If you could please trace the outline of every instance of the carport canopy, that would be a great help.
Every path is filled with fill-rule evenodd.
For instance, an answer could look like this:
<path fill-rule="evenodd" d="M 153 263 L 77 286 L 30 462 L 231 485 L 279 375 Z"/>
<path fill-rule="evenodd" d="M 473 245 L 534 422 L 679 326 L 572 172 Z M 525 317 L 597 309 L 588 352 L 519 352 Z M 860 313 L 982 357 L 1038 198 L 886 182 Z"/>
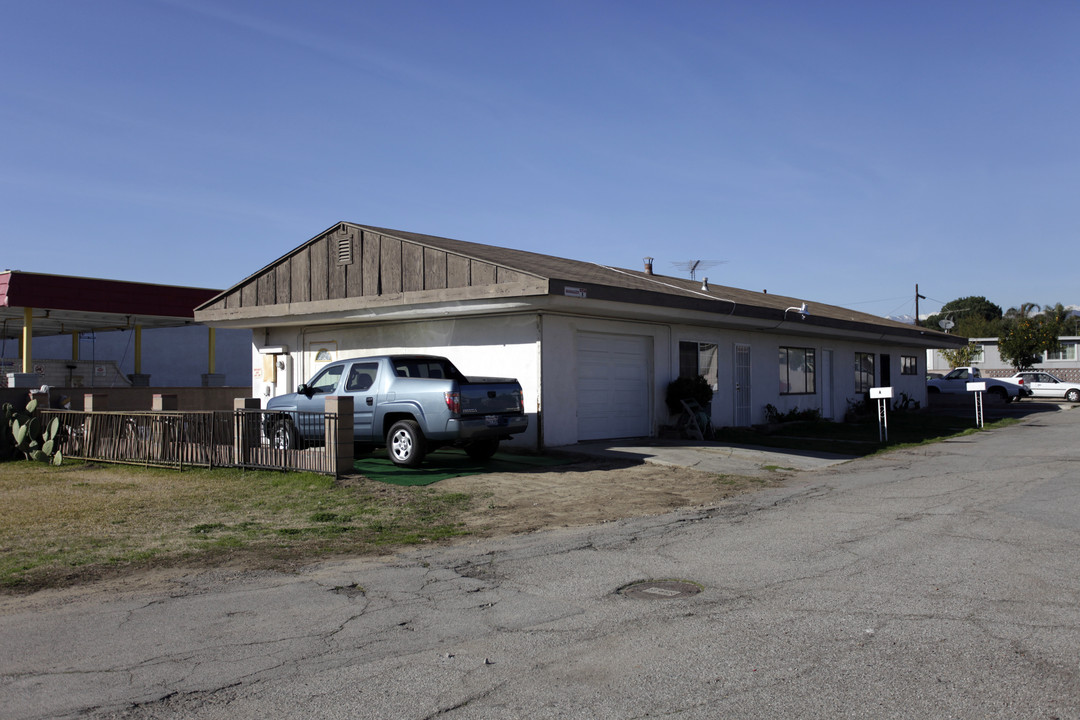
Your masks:
<path fill-rule="evenodd" d="M 72 334 L 72 360 L 78 360 L 78 334 L 97 331 L 130 330 L 135 331 L 135 373 L 141 373 L 141 329 L 195 325 L 193 309 L 219 294 L 221 290 L 46 274 L 8 270 L 0 273 L 0 339 L 18 339 L 22 373 L 31 373 L 33 366 L 32 337 Z M 213 373 L 214 357 L 213 328 L 211 328 L 209 371 Z"/>

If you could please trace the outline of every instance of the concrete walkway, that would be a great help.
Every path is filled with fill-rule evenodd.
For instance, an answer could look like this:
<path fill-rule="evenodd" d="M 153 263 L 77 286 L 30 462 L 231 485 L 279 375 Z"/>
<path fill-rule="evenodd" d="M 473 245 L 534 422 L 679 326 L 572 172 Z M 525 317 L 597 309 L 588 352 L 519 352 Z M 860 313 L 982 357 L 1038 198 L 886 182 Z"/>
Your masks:
<path fill-rule="evenodd" d="M 768 475 L 778 470 L 816 470 L 849 461 L 852 457 L 838 454 L 803 450 L 789 450 L 742 445 L 649 440 L 641 440 L 592 442 L 557 448 L 552 451 L 596 457 L 691 468 L 711 473 L 757 476 Z"/>

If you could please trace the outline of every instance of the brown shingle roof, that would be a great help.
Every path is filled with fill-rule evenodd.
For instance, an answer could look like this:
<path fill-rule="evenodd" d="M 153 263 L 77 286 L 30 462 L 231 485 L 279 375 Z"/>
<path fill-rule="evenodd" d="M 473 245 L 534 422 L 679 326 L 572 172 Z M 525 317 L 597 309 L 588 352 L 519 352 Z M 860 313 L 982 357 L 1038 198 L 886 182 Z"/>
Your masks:
<path fill-rule="evenodd" d="M 831 328 L 846 333 L 871 333 L 930 347 L 959 346 L 967 339 L 812 300 L 711 284 L 703 289 L 701 281 L 654 274 L 531 252 L 405 231 L 340 222 L 198 308 L 199 319 L 210 322 L 238 317 L 230 308 L 249 307 L 240 296 L 251 297 L 255 308 L 245 312 L 246 317 L 273 317 L 274 307 L 281 308 L 282 299 L 261 300 L 254 287 L 273 289 L 275 271 L 318 247 L 318 257 L 325 257 L 327 240 L 357 234 L 377 236 L 428 249 L 424 251 L 454 256 L 479 267 L 498 268 L 511 278 L 536 280 L 526 284 L 531 295 L 538 291 L 553 296 L 565 295 L 686 311 L 713 313 L 716 317 L 751 318 L 774 324 L 800 317 L 788 310 L 807 302 L 806 330 Z M 353 304 L 380 303 L 366 285 L 361 296 L 347 296 Z M 293 314 L 306 304 L 294 297 L 286 301 Z"/>
<path fill-rule="evenodd" d="M 471 257 L 551 280 L 559 280 L 581 285 L 600 285 L 628 290 L 663 294 L 704 301 L 731 302 L 735 304 L 735 314 L 745 314 L 746 309 L 757 308 L 783 312 L 788 308 L 808 304 L 810 316 L 870 325 L 897 330 L 909 331 L 917 329 L 912 325 L 808 299 L 752 291 L 709 283 L 707 290 L 702 290 L 702 281 L 647 273 L 643 271 L 619 268 L 536 253 L 440 237 L 367 226 L 357 226 L 369 230 Z M 719 311 L 729 313 L 731 306 L 726 304 Z M 945 335 L 931 330 L 926 330 L 937 335 Z"/>

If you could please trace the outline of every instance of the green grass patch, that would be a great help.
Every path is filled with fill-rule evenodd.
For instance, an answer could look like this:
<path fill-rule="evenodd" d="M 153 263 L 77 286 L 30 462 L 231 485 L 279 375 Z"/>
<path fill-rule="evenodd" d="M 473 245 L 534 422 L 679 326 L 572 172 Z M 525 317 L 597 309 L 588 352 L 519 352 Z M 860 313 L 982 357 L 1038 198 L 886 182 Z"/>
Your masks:
<path fill-rule="evenodd" d="M 399 486 L 425 486 L 450 478 L 496 472 L 527 472 L 534 469 L 568 464 L 574 461 L 570 458 L 553 456 L 530 455 L 514 453 L 498 453 L 490 459 L 480 461 L 470 458 L 462 449 L 444 448 L 430 454 L 418 468 L 407 468 L 394 465 L 382 449 L 354 461 L 355 471 L 370 479 Z"/>
<path fill-rule="evenodd" d="M 239 556 L 253 566 L 282 567 L 333 555 L 385 552 L 390 546 L 431 542 L 466 533 L 460 518 L 471 506 L 472 496 L 422 487 L 399 487 L 360 480 L 343 481 L 314 474 L 244 471 L 229 469 L 175 471 L 134 467 L 84 464 L 58 467 L 29 462 L 0 463 L 0 591 L 30 590 L 69 583 L 131 568 L 185 564 L 211 565 Z"/>

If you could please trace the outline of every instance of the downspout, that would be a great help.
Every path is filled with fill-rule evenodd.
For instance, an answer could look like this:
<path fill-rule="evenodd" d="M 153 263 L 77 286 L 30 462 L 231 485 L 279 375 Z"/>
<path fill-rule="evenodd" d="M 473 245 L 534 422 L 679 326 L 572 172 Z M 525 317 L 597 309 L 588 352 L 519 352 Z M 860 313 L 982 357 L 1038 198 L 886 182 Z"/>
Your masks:
<path fill-rule="evenodd" d="M 543 453 L 544 447 L 543 400 L 543 313 L 538 312 L 536 325 L 537 329 L 537 353 L 538 357 L 537 376 L 537 410 L 536 414 L 537 432 L 536 450 Z"/>

